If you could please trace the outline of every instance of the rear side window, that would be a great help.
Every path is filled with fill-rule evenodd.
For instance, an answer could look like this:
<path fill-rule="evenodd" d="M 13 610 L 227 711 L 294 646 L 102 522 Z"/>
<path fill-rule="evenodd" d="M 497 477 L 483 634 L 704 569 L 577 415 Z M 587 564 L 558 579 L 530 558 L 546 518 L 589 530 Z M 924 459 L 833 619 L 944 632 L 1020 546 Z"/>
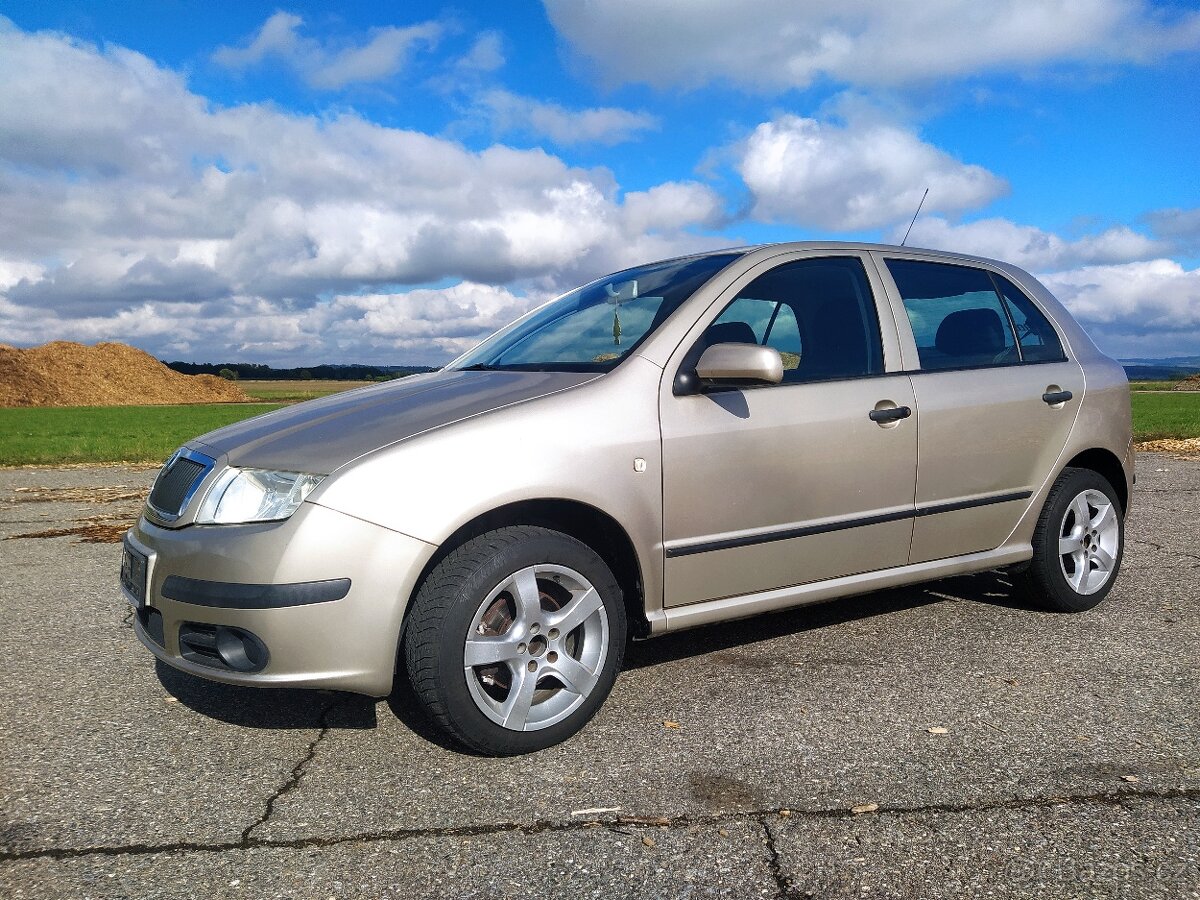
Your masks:
<path fill-rule="evenodd" d="M 1048 320 L 1024 293 L 1003 276 L 992 274 L 1007 306 L 1015 329 L 1023 360 L 1028 362 L 1061 361 L 1066 358 L 1057 334 Z"/>
<path fill-rule="evenodd" d="M 784 361 L 784 383 L 859 377 L 883 372 L 880 334 L 874 299 L 862 262 L 856 257 L 830 257 L 801 260 L 774 268 L 749 283 L 706 330 L 703 340 L 706 345 L 722 342 L 756 343 L 778 349 Z"/>
<path fill-rule="evenodd" d="M 888 260 L 887 264 L 902 298 L 916 341 L 921 367 L 926 370 L 970 368 L 1018 363 L 1020 359 L 1009 318 L 987 272 L 970 267 L 905 260 Z"/>

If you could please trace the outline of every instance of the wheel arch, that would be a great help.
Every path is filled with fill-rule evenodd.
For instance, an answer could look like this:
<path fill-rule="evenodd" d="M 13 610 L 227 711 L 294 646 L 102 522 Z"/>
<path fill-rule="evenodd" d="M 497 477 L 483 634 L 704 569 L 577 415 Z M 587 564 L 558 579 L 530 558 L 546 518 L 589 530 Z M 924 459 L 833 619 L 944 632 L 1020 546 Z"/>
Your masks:
<path fill-rule="evenodd" d="M 621 589 L 631 635 L 645 638 L 651 633 L 645 607 L 642 567 L 633 543 L 624 527 L 608 513 L 581 501 L 551 498 L 540 498 L 511 502 L 479 515 L 460 526 L 442 542 L 422 570 L 414 585 L 401 628 L 403 636 L 413 599 L 428 576 L 445 557 L 470 540 L 495 529 L 518 525 L 540 526 L 568 535 L 585 544 L 601 556 L 615 577 Z"/>
<path fill-rule="evenodd" d="M 1064 468 L 1084 468 L 1096 472 L 1108 480 L 1116 492 L 1121 505 L 1122 515 L 1128 510 L 1129 498 L 1129 488 L 1124 468 L 1118 456 L 1111 451 L 1103 448 L 1092 448 L 1076 454 L 1066 464 Z"/>

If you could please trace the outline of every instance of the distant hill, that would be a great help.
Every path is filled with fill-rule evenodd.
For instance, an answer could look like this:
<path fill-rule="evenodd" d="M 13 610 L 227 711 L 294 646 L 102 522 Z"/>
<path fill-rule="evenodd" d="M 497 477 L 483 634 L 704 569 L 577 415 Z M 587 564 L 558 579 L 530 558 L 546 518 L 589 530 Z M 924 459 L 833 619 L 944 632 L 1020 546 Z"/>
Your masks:
<path fill-rule="evenodd" d="M 1200 367 L 1159 366 L 1155 365 L 1133 365 L 1125 364 L 1124 368 L 1127 376 L 1131 381 L 1175 381 L 1183 379 L 1200 372 Z"/>
<path fill-rule="evenodd" d="M 1129 365 L 1170 367 L 1200 370 L 1200 355 L 1185 356 L 1158 358 L 1123 358 L 1119 360 L 1122 364 Z"/>
<path fill-rule="evenodd" d="M 1200 372 L 1200 356 L 1183 356 L 1179 357 L 1155 358 L 1129 358 L 1120 360 L 1130 380 L 1151 381 L 1175 381 L 1183 379 Z"/>
<path fill-rule="evenodd" d="M 388 380 L 409 375 L 435 371 L 433 367 L 417 366 L 375 366 L 348 364 L 324 364 L 306 367 L 282 368 L 250 363 L 193 363 L 178 361 L 165 362 L 170 369 L 188 375 L 203 374 L 218 375 L 226 369 L 237 373 L 238 379 L 267 380 L 332 380 L 339 381 Z"/>

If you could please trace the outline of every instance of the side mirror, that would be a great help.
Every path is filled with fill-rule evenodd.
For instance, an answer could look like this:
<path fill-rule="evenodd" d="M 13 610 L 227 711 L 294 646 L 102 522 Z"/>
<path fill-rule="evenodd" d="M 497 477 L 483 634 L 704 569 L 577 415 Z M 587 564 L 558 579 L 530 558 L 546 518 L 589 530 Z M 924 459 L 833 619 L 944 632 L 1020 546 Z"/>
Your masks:
<path fill-rule="evenodd" d="M 753 344 L 739 343 L 722 343 L 712 345 L 704 351 L 696 365 L 696 374 L 703 384 L 777 384 L 782 381 L 784 372 L 781 354 L 773 348 Z"/>

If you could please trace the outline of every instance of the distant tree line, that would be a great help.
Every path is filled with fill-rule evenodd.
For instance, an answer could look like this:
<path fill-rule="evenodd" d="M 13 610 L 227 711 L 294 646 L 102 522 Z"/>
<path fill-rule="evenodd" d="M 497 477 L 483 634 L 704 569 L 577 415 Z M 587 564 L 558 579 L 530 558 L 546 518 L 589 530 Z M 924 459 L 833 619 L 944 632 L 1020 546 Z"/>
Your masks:
<path fill-rule="evenodd" d="M 191 363 L 178 361 L 164 363 L 172 370 L 190 375 L 203 374 L 217 375 L 230 380 L 336 380 L 359 381 L 384 381 L 419 373 L 434 371 L 431 367 L 411 366 L 321 365 L 299 368 L 278 368 L 261 364 L 245 363 Z"/>
<path fill-rule="evenodd" d="M 1127 376 L 1130 380 L 1159 381 L 1178 381 L 1200 372 L 1200 367 L 1184 366 L 1161 366 L 1136 364 L 1123 366 Z"/>

